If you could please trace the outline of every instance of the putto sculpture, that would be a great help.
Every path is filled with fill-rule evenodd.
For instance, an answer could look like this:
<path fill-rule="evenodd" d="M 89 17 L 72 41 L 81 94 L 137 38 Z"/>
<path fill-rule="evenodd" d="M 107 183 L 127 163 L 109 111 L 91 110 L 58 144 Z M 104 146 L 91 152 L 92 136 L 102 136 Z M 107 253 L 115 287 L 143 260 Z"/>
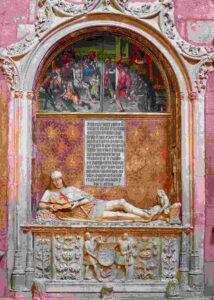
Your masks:
<path fill-rule="evenodd" d="M 49 218 L 51 217 L 55 219 L 66 220 L 83 219 L 100 221 L 105 220 L 113 221 L 118 220 L 149 222 L 157 220 L 161 220 L 171 224 L 180 224 L 179 215 L 181 204 L 178 202 L 171 205 L 167 196 L 163 190 L 158 190 L 158 198 L 159 203 L 149 209 L 144 209 L 138 208 L 128 202 L 124 199 L 109 200 L 107 201 L 96 199 L 91 195 L 73 186 L 66 186 L 63 180 L 63 174 L 59 171 L 55 171 L 51 173 L 50 180 L 50 185 L 43 195 L 39 203 L 39 211 L 38 216 L 44 218 Z"/>

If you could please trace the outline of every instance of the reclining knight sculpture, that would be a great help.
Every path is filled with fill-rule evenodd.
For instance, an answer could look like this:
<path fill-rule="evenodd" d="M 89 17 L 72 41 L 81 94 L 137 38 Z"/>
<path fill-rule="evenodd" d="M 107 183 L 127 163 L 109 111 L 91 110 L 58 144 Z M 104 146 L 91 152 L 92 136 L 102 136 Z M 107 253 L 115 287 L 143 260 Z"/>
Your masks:
<path fill-rule="evenodd" d="M 93 196 L 75 187 L 69 186 L 67 188 L 64 182 L 62 174 L 60 171 L 55 171 L 51 173 L 50 182 L 50 187 L 45 192 L 39 202 L 39 209 L 38 216 L 41 218 L 50 218 L 62 220 L 78 220 L 83 219 L 101 221 L 107 220 L 112 221 L 119 220 L 145 222 L 146 223 L 157 220 L 161 220 L 171 224 L 180 224 L 179 214 L 181 205 L 181 203 L 177 202 L 171 205 L 167 196 L 163 190 L 158 190 L 159 203 L 149 209 L 144 209 L 138 208 L 128 202 L 124 199 L 109 200 L 107 201 L 95 199 Z"/>

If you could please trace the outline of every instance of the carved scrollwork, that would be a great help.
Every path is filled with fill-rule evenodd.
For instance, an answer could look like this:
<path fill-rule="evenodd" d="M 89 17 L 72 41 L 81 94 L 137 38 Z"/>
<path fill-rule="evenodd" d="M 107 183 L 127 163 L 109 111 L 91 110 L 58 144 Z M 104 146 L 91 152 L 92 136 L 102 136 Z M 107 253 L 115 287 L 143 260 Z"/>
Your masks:
<path fill-rule="evenodd" d="M 81 278 L 82 253 L 82 247 L 83 249 L 82 243 L 82 239 L 79 235 L 73 236 L 65 236 L 57 235 L 55 238 L 55 248 L 56 270 L 56 279 L 63 280 L 77 280 Z"/>
<path fill-rule="evenodd" d="M 51 277 L 51 240 L 48 238 L 41 237 L 37 236 L 35 240 L 35 249 L 34 253 L 35 267 L 35 277 L 38 278 L 43 278 L 50 279 Z"/>
<path fill-rule="evenodd" d="M 3 75 L 7 78 L 8 84 L 10 88 L 12 91 L 16 89 L 18 74 L 17 68 L 16 68 L 15 64 L 12 59 L 8 58 L 4 58 L 6 59 L 3 59 L 2 69 L 3 71 Z"/>
<path fill-rule="evenodd" d="M 31 46 L 35 43 L 35 35 L 33 34 L 31 35 L 30 35 L 24 39 L 7 47 L 6 49 L 8 57 L 9 56 L 17 56 L 22 55 L 29 50 Z"/>
<path fill-rule="evenodd" d="M 141 1 L 131 2 L 130 2 L 127 0 L 115 0 L 115 2 L 123 12 L 130 14 L 139 18 L 142 18 L 151 17 L 156 14 L 160 12 L 161 8 L 161 3 L 158 1 L 157 1 L 153 3 L 145 3 Z"/>
<path fill-rule="evenodd" d="M 53 1 L 47 0 L 39 0 L 38 3 L 38 12 L 36 21 L 35 26 L 35 31 L 37 36 L 39 36 L 44 32 L 50 28 L 53 18 L 53 9 L 52 9 L 56 1 L 57 0 L 51 0 Z"/>
<path fill-rule="evenodd" d="M 196 80 L 195 83 L 195 87 L 198 93 L 203 93 L 205 90 L 207 81 L 209 77 L 210 73 L 214 71 L 214 51 L 213 53 L 209 53 L 207 60 L 203 63 L 199 69 L 198 75 Z"/>
<path fill-rule="evenodd" d="M 178 268 L 178 242 L 176 238 L 169 238 L 167 239 L 163 239 L 162 242 L 162 278 L 165 279 L 175 279 Z"/>
<path fill-rule="evenodd" d="M 175 46 L 178 46 L 182 54 L 189 57 L 197 59 L 199 59 L 204 56 L 207 56 L 209 52 L 210 53 L 214 53 L 214 47 L 205 47 L 192 45 L 181 38 L 181 37 L 177 31 L 175 24 L 174 17 L 174 4 L 172 0 L 159 0 L 162 2 L 162 6 L 163 8 L 161 14 L 161 22 L 162 32 L 173 42 Z"/>
<path fill-rule="evenodd" d="M 64 0 L 57 0 L 53 8 L 55 12 L 61 13 L 71 17 L 88 12 L 89 11 L 97 5 L 95 4 L 99 1 L 93 0 L 80 1 L 79 4 L 68 2 L 67 2 Z"/>

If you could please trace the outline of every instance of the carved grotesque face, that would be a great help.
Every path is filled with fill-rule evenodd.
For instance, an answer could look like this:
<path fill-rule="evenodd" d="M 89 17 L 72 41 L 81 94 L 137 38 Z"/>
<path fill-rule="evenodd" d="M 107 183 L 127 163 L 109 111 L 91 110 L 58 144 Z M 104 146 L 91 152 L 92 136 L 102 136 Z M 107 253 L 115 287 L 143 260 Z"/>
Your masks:
<path fill-rule="evenodd" d="M 52 179 L 53 185 L 58 189 L 62 188 L 63 186 L 63 182 L 61 177 L 59 178 Z"/>

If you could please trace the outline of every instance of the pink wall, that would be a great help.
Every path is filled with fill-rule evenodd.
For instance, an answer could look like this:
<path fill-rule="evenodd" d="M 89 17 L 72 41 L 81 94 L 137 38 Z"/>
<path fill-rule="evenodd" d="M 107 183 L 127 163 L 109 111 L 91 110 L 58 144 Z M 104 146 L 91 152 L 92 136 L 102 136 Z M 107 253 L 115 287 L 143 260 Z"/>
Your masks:
<path fill-rule="evenodd" d="M 206 109 L 205 113 L 206 125 L 206 163 L 207 167 L 206 186 L 207 211 L 206 222 L 206 230 L 205 257 L 207 262 L 213 262 L 213 264 L 208 264 L 206 268 L 207 275 L 212 283 L 212 276 L 214 276 L 214 244 L 211 244 L 211 230 L 214 226 L 214 143 L 214 132 L 213 128 L 214 120 L 214 88 L 213 84 L 214 80 L 214 72 L 209 80 L 206 95 Z M 0 11 L 0 47 L 5 47 L 19 40 L 19 36 L 24 36 L 23 24 L 33 24 L 35 19 L 36 11 L 35 4 L 37 0 L 1 0 Z M 211 21 L 214 21 L 214 0 L 174 0 L 175 6 L 175 18 L 177 29 L 178 31 L 185 40 L 193 41 L 188 30 L 196 34 L 199 32 L 198 21 L 202 21 L 205 26 Z M 5 260 L 0 263 L 0 270 L 2 269 L 0 276 L 5 276 L 6 261 Z M 6 291 L 0 287 L 0 296 L 6 295 Z M 200 44 L 211 44 L 211 39 L 204 39 L 205 42 Z M 2 246 L 6 241 L 6 235 L 4 239 Z M 151 2 L 154 0 L 147 0 L 144 2 Z M 70 2 L 72 0 L 66 0 Z M 195 43 L 199 43 L 197 40 Z"/>

